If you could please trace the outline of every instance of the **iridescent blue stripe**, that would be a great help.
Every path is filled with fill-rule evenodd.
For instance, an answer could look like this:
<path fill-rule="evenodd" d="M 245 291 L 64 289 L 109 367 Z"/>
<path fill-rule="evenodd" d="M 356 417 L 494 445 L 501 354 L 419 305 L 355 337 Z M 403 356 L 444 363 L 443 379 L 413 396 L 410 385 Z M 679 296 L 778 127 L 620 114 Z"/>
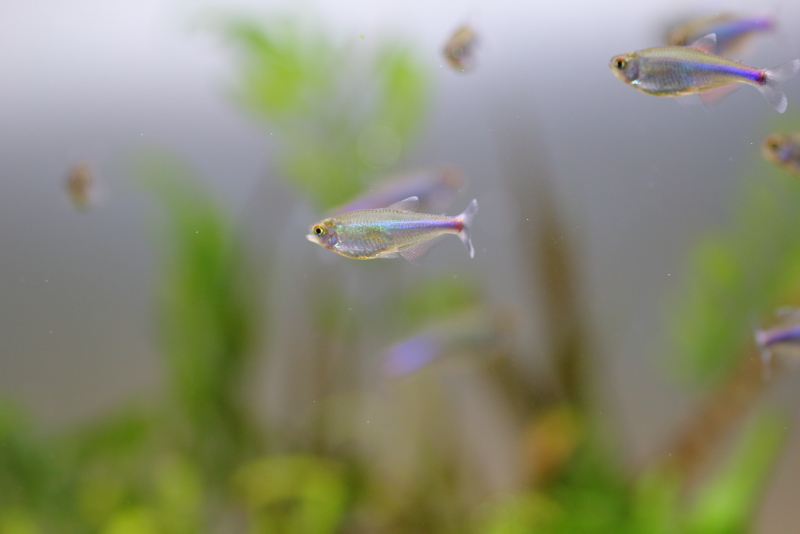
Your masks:
<path fill-rule="evenodd" d="M 454 217 L 453 219 L 432 221 L 430 220 L 391 220 L 377 224 L 385 225 L 387 229 L 392 230 L 430 229 L 435 229 L 439 228 L 446 229 L 458 229 L 459 225 L 458 221 Z"/>
<path fill-rule="evenodd" d="M 773 331 L 768 331 L 765 342 L 766 345 L 784 342 L 795 342 L 800 341 L 800 325 L 785 330 Z"/>
<path fill-rule="evenodd" d="M 729 75 L 734 77 L 747 79 L 757 83 L 763 83 L 763 75 L 761 71 L 744 68 L 739 68 L 731 66 L 702 62 L 689 62 L 685 65 L 690 66 L 691 70 L 702 71 Z"/>

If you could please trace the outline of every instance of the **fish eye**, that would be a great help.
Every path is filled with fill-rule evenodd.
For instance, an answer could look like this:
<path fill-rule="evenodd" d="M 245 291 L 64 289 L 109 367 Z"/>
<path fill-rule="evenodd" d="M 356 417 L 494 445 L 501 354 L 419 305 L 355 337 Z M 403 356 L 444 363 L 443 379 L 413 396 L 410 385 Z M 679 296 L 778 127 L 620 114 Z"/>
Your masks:
<path fill-rule="evenodd" d="M 320 236 L 324 234 L 325 232 L 325 228 L 320 225 L 318 225 L 313 228 L 314 235 Z"/>
<path fill-rule="evenodd" d="M 623 58 L 616 58 L 614 61 L 615 66 L 619 69 L 623 69 L 625 68 L 627 63 L 625 59 Z"/>

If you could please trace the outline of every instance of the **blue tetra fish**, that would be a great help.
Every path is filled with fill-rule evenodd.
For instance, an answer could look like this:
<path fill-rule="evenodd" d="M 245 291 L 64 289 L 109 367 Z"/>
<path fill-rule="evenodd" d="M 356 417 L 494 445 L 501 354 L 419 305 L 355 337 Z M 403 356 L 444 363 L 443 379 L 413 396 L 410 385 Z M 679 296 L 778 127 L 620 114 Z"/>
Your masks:
<path fill-rule="evenodd" d="M 771 328 L 767 329 L 755 329 L 754 334 L 755 340 L 765 364 L 769 363 L 773 354 L 789 355 L 790 354 L 800 355 L 800 309 L 790 308 L 783 308 L 778 312 L 783 318 L 778 324 Z"/>
<path fill-rule="evenodd" d="M 685 46 L 708 34 L 715 34 L 717 42 L 714 53 L 721 56 L 730 57 L 741 52 L 747 42 L 757 34 L 774 31 L 776 26 L 775 16 L 763 15 L 755 15 L 743 16 L 732 13 L 719 13 L 709 16 L 694 18 L 673 28 L 667 35 L 667 44 L 671 46 Z"/>
<path fill-rule="evenodd" d="M 769 69 L 758 69 L 713 54 L 717 36 L 710 34 L 688 46 L 672 46 L 651 48 L 613 57 L 610 63 L 610 69 L 618 78 L 639 91 L 656 96 L 675 97 L 697 93 L 705 103 L 714 104 L 735 88 L 737 83 L 744 83 L 755 86 L 779 113 L 783 113 L 787 106 L 787 100 L 780 86 L 780 82 L 793 76 L 800 70 L 800 59 L 796 59 L 780 66 Z"/>
<path fill-rule="evenodd" d="M 323 220 L 311 226 L 308 240 L 344 256 L 355 259 L 391 258 L 402 256 L 412 263 L 419 264 L 426 254 L 448 234 L 457 234 L 469 252 L 470 257 L 474 257 L 474 250 L 470 238 L 470 230 L 473 218 L 477 211 L 477 201 L 473 200 L 461 215 L 451 216 L 416 213 L 419 203 L 418 197 L 411 197 L 385 208 L 353 211 Z"/>

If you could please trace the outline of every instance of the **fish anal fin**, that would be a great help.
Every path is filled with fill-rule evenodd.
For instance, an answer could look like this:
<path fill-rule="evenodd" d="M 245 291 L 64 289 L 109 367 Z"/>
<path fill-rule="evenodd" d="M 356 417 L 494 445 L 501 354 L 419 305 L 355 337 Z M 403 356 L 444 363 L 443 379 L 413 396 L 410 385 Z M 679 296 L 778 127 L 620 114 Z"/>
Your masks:
<path fill-rule="evenodd" d="M 693 94 L 680 95 L 675 97 L 675 101 L 683 107 L 693 107 L 699 103 L 698 95 L 693 93 Z"/>
<path fill-rule="evenodd" d="M 423 242 L 408 247 L 400 251 L 400 255 L 415 265 L 421 265 L 421 260 L 428 254 L 431 249 L 442 241 L 446 237 L 445 233 Z"/>
<path fill-rule="evenodd" d="M 717 105 L 725 98 L 740 87 L 739 84 L 733 83 L 705 90 L 699 93 L 699 97 L 704 106 L 708 107 L 712 107 Z"/>
<path fill-rule="evenodd" d="M 716 34 L 711 33 L 693 42 L 689 46 L 695 49 L 705 53 L 714 54 L 716 50 L 717 41 Z"/>
<path fill-rule="evenodd" d="M 416 212 L 419 207 L 419 199 L 416 195 L 390 205 L 387 209 L 391 209 L 396 210 L 410 212 Z"/>

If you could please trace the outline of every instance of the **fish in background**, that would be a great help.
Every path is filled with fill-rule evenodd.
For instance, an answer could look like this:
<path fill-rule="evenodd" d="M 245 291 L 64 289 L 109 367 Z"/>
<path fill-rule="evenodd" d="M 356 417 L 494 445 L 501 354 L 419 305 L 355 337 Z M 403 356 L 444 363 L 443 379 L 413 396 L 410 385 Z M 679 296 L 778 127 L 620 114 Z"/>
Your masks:
<path fill-rule="evenodd" d="M 773 356 L 782 356 L 800 359 L 800 309 L 787 307 L 779 309 L 776 313 L 780 318 L 778 324 L 768 329 L 754 329 L 755 341 L 760 351 L 766 374 Z"/>
<path fill-rule="evenodd" d="M 419 202 L 418 197 L 411 197 L 385 208 L 353 211 L 329 218 L 312 225 L 306 238 L 310 241 L 349 258 L 358 259 L 392 258 L 401 256 L 417 266 L 431 249 L 449 234 L 457 234 L 473 258 L 474 252 L 470 237 L 470 230 L 473 218 L 477 211 L 477 201 L 473 200 L 461 215 L 451 216 L 417 213 Z"/>
<path fill-rule="evenodd" d="M 71 203 L 76 209 L 85 210 L 94 205 L 97 199 L 97 188 L 90 165 L 85 160 L 77 164 L 72 168 L 67 176 L 66 183 L 66 191 Z"/>
<path fill-rule="evenodd" d="M 790 133 L 774 133 L 767 136 L 762 143 L 762 154 L 765 159 L 792 173 L 800 174 L 800 132 L 792 132 Z"/>
<path fill-rule="evenodd" d="M 464 177 L 459 168 L 451 165 L 442 168 L 423 170 L 392 178 L 374 188 L 367 193 L 334 210 L 333 215 L 360 210 L 381 208 L 414 196 L 419 197 L 419 211 L 434 213 L 440 213 L 449 208 L 457 193 L 464 183 Z"/>
<path fill-rule="evenodd" d="M 769 69 L 758 69 L 712 54 L 716 44 L 716 35 L 709 34 L 688 46 L 674 46 L 650 48 L 626 54 L 617 55 L 612 58 L 609 67 L 619 79 L 638 90 L 650 95 L 674 97 L 697 94 L 706 105 L 717 103 L 741 83 L 752 85 L 758 89 L 779 113 L 783 113 L 787 106 L 787 99 L 780 86 L 780 82 L 796 75 L 800 67 L 800 59 L 796 59 L 780 66 Z"/>
<path fill-rule="evenodd" d="M 773 32 L 776 28 L 776 21 L 774 16 L 768 15 L 760 15 L 742 16 L 731 13 L 718 13 L 718 14 L 696 17 L 678 25 L 669 31 L 666 37 L 666 44 L 670 46 L 686 46 L 709 34 L 715 34 L 717 40 L 715 48 L 712 52 L 720 56 L 727 57 L 741 55 L 749 42 L 758 34 Z"/>
<path fill-rule="evenodd" d="M 444 46 L 443 53 L 449 64 L 457 71 L 464 72 L 471 70 L 475 67 L 475 52 L 478 42 L 478 37 L 476 32 L 468 25 L 463 25 L 456 30 Z"/>
<path fill-rule="evenodd" d="M 389 376 L 398 377 L 413 373 L 435 361 L 456 355 L 479 354 L 490 355 L 507 344 L 519 323 L 518 312 L 509 306 L 488 310 L 469 311 L 429 328 L 386 349 L 383 355 L 384 370 Z"/>

